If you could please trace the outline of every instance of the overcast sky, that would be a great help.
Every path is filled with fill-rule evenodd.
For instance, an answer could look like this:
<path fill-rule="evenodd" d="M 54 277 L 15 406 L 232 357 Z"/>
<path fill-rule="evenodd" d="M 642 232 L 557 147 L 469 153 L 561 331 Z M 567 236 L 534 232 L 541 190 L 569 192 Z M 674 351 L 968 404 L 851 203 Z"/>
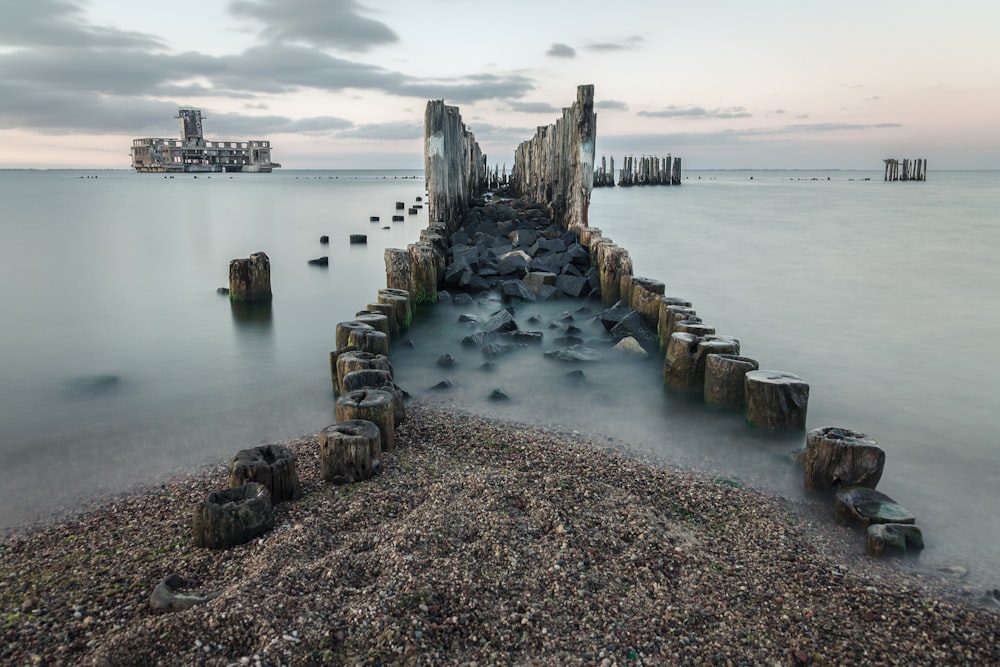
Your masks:
<path fill-rule="evenodd" d="M 423 111 L 430 98 L 456 105 L 492 163 L 512 163 L 514 148 L 573 102 L 578 84 L 594 84 L 598 119 L 597 157 L 647 154 L 683 156 L 686 168 L 880 168 L 883 157 L 925 157 L 933 169 L 1000 169 L 1000 3 L 995 1 L 847 0 L 832 2 L 716 0 L 712 2 L 504 0 L 0 0 L 0 168 L 36 167 L 128 168 L 133 137 L 178 137 L 177 107 L 203 108 L 207 139 L 271 139 L 274 158 L 288 168 L 422 168 Z"/>

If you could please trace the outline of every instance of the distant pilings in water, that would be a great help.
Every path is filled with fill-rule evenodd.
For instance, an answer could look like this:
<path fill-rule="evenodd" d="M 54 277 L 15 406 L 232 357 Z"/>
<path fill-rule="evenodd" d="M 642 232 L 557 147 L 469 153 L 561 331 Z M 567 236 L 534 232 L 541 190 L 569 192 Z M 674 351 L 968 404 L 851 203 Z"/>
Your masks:
<path fill-rule="evenodd" d="M 649 185 L 680 185 L 682 175 L 681 158 L 668 155 L 663 157 L 647 156 L 638 157 L 630 156 L 625 157 L 623 165 L 615 181 L 615 173 L 614 158 L 610 158 L 610 169 L 608 169 L 605 157 L 602 156 L 600 168 L 594 171 L 594 187 L 613 187 L 617 185 L 623 187 Z"/>
<path fill-rule="evenodd" d="M 905 159 L 901 160 L 893 158 L 884 159 L 885 169 L 884 181 L 925 181 L 927 173 L 927 159 Z"/>

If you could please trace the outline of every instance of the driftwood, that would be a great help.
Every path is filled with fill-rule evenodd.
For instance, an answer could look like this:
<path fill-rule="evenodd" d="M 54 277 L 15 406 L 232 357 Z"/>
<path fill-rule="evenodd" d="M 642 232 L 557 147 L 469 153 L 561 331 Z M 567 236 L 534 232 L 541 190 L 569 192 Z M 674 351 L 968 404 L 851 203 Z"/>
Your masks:
<path fill-rule="evenodd" d="M 335 414 L 338 422 L 348 421 L 358 419 L 370 421 L 378 426 L 381 438 L 381 446 L 383 451 L 393 451 L 395 447 L 395 416 L 392 394 L 386 391 L 370 389 L 363 389 L 343 394 L 336 400 Z"/>
<path fill-rule="evenodd" d="M 779 371 L 757 370 L 746 373 L 745 381 L 746 423 L 752 427 L 773 432 L 805 429 L 805 425 L 809 391 L 809 385 L 796 375 Z"/>
<path fill-rule="evenodd" d="M 250 482 L 242 486 L 211 493 L 206 501 L 201 502 L 195 510 L 192 526 L 195 545 L 215 549 L 224 549 L 248 542 L 271 529 L 274 524 L 274 512 L 269 491 L 264 485 L 254 482 Z"/>
<path fill-rule="evenodd" d="M 365 480 L 381 473 L 382 469 L 381 456 L 382 447 L 379 427 L 371 421 L 356 419 L 343 421 L 325 428 L 319 434 L 321 478 L 336 484 L 347 484 Z"/>
<path fill-rule="evenodd" d="M 221 592 L 213 592 L 203 596 L 199 595 L 183 593 L 179 590 L 186 584 L 179 574 L 171 573 L 159 582 L 151 594 L 149 603 L 152 610 L 162 612 L 183 610 L 198 605 L 203 604 L 219 596 Z"/>
<path fill-rule="evenodd" d="M 228 488 L 237 488 L 248 482 L 256 482 L 264 485 L 270 493 L 272 502 L 276 503 L 297 498 L 302 494 L 297 476 L 295 456 L 289 448 L 283 445 L 269 444 L 239 451 L 232 459 L 229 470 Z"/>
<path fill-rule="evenodd" d="M 806 488 L 816 490 L 837 489 L 843 486 L 857 486 L 875 488 L 881 477 L 885 461 L 885 453 L 874 439 L 862 433 L 835 427 L 822 427 L 807 432 L 805 448 L 797 455 L 797 459 L 804 467 L 804 483 Z"/>

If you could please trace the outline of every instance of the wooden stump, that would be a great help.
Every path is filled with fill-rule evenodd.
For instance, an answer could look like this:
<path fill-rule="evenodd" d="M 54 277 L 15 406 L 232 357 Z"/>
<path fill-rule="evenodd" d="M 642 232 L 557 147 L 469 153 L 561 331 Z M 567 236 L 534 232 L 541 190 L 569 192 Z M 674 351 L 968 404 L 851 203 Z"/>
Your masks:
<path fill-rule="evenodd" d="M 695 352 L 700 339 L 693 334 L 677 332 L 672 334 L 667 346 L 664 359 L 663 380 L 666 387 L 673 390 L 688 392 L 697 391 L 697 368 L 695 362 Z"/>
<path fill-rule="evenodd" d="M 340 355 L 350 352 L 359 352 L 356 348 L 349 346 L 344 348 L 332 351 L 329 354 L 331 379 L 334 392 L 339 394 L 340 386 L 337 363 Z"/>
<path fill-rule="evenodd" d="M 651 326 L 656 326 L 658 322 L 660 303 L 665 291 L 665 284 L 659 281 L 642 277 L 633 277 L 630 298 L 630 307 L 641 314 Z"/>
<path fill-rule="evenodd" d="M 400 330 L 397 321 L 397 315 L 394 304 L 379 302 L 367 304 L 366 309 L 369 312 L 381 313 L 386 316 L 389 328 L 389 338 L 392 339 L 398 336 Z"/>
<path fill-rule="evenodd" d="M 232 301 L 268 301 L 272 298 L 269 257 L 263 252 L 256 252 L 245 258 L 231 260 L 229 268 L 229 296 Z"/>
<path fill-rule="evenodd" d="M 698 320 L 695 310 L 689 306 L 685 306 L 680 304 L 664 304 L 661 300 L 661 305 L 659 313 L 658 331 L 658 335 L 660 339 L 661 348 L 665 349 L 669 343 L 670 337 L 674 331 L 674 326 L 676 322 L 684 320 Z"/>
<path fill-rule="evenodd" d="M 713 407 L 726 409 L 737 408 L 743 408 L 745 404 L 745 373 L 759 369 L 758 362 L 750 358 L 728 353 L 724 354 L 712 353 L 707 356 L 705 366 L 704 399 L 705 403 Z"/>
<path fill-rule="evenodd" d="M 348 339 L 348 346 L 364 352 L 380 355 L 389 356 L 389 339 L 386 334 L 380 331 L 370 330 L 362 330 L 358 329 L 350 332 Z"/>
<path fill-rule="evenodd" d="M 195 511 L 192 526 L 195 545 L 215 549 L 224 549 L 245 543 L 263 534 L 274 526 L 274 512 L 269 492 L 264 485 L 254 482 L 250 482 L 240 487 L 211 493 L 206 501 L 201 502 Z"/>
<path fill-rule="evenodd" d="M 598 245 L 598 258 L 597 263 L 600 280 L 602 304 L 611 305 L 621 299 L 621 280 L 623 275 L 631 275 L 633 271 L 633 264 L 627 250 L 612 243 Z"/>
<path fill-rule="evenodd" d="M 428 243 L 420 242 L 406 246 L 409 254 L 412 276 L 411 298 L 415 304 L 432 303 L 437 302 L 438 278 L 438 265 L 433 246 Z"/>
<path fill-rule="evenodd" d="M 338 380 L 338 389 L 339 393 L 345 393 L 343 386 L 343 378 L 352 371 L 368 369 L 374 369 L 392 372 L 391 362 L 387 356 L 354 350 L 349 352 L 345 352 L 338 355 L 336 361 L 336 376 Z"/>
<path fill-rule="evenodd" d="M 336 325 L 335 334 L 335 343 L 337 351 L 349 347 L 349 337 L 351 332 L 355 330 L 376 330 L 369 324 L 354 320 L 352 321 L 341 322 Z"/>
<path fill-rule="evenodd" d="M 357 419 L 340 422 L 325 428 L 319 434 L 321 478 L 336 484 L 346 484 L 366 480 L 382 472 L 381 452 L 381 439 L 379 427 L 371 421 Z"/>
<path fill-rule="evenodd" d="M 406 329 L 410 326 L 412 318 L 408 293 L 402 290 L 393 290 L 389 288 L 379 289 L 378 298 L 379 303 L 385 303 L 393 305 L 395 312 L 397 330 L 402 331 Z"/>
<path fill-rule="evenodd" d="M 239 451 L 232 459 L 229 470 L 228 488 L 236 488 L 248 482 L 256 482 L 264 485 L 270 492 L 272 503 L 277 503 L 298 498 L 302 494 L 297 476 L 295 456 L 287 446 L 272 444 Z"/>
<path fill-rule="evenodd" d="M 362 389 L 344 394 L 337 399 L 335 413 L 338 422 L 360 419 L 370 421 L 378 426 L 381 436 L 381 446 L 383 451 L 392 451 L 395 447 L 395 416 L 392 393 L 374 389 Z"/>
<path fill-rule="evenodd" d="M 752 427 L 773 432 L 805 429 L 805 425 L 809 391 L 809 385 L 796 375 L 779 371 L 763 370 L 749 371 L 745 376 L 746 423 Z"/>
<path fill-rule="evenodd" d="M 363 311 L 359 311 L 355 316 L 354 321 L 369 325 L 374 329 L 383 333 L 388 337 L 391 335 L 388 319 L 385 315 L 377 312 Z"/>
<path fill-rule="evenodd" d="M 847 429 L 827 426 L 811 430 L 806 435 L 806 447 L 796 456 L 804 468 L 804 488 L 816 490 L 838 489 L 842 486 L 860 486 L 874 489 L 881 478 L 885 461 L 885 454 L 875 439 L 864 434 Z"/>
<path fill-rule="evenodd" d="M 406 249 L 388 248 L 384 252 L 384 256 L 386 268 L 386 283 L 388 288 L 399 290 L 411 295 L 412 283 L 412 269 L 409 254 Z"/>
<path fill-rule="evenodd" d="M 733 338 L 708 336 L 700 337 L 694 351 L 694 392 L 699 393 L 704 393 L 707 359 L 713 354 L 739 354 L 739 342 Z"/>

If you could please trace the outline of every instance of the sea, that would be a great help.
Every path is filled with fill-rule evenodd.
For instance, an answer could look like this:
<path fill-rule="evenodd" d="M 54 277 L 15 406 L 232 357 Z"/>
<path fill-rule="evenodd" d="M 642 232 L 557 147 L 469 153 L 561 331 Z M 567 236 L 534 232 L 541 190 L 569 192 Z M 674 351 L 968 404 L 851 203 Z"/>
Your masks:
<path fill-rule="evenodd" d="M 231 457 L 239 449 L 316 432 L 335 421 L 328 361 L 337 326 L 374 301 L 385 281 L 383 249 L 414 243 L 428 219 L 422 170 L 281 170 L 272 174 L 138 174 L 123 170 L 0 170 L 0 283 L 6 287 L 0 339 L 0 535 L 58 515 L 69 508 Z M 681 185 L 594 189 L 589 223 L 630 253 L 636 275 L 664 281 L 667 295 L 688 299 L 704 321 L 741 342 L 741 354 L 758 360 L 761 368 L 795 373 L 810 385 L 807 429 L 831 425 L 868 434 L 887 452 L 880 489 L 916 515 L 927 545 L 919 560 L 923 568 L 960 567 L 976 585 L 1000 586 L 1000 443 L 991 433 L 1000 410 L 1000 269 L 1000 172 L 930 171 L 927 182 L 883 182 L 882 171 L 688 170 Z M 659 361 L 616 359 L 587 369 L 587 382 L 566 382 L 566 369 L 527 354 L 482 373 L 481 359 L 458 343 L 467 330 L 453 305 L 420 308 L 406 345 L 393 345 L 397 382 L 415 396 L 510 419 L 615 439 L 623 447 L 810 504 L 789 453 L 803 444 L 802 434 L 771 439 L 747 429 L 741 414 L 722 413 L 662 390 Z M 230 260 L 264 250 L 271 260 L 273 300 L 268 308 L 240 309 L 216 290 L 227 285 Z M 568 308 L 584 331 L 600 306 L 553 302 L 517 306 L 546 323 Z M 453 353 L 467 372 L 443 370 L 436 358 Z M 492 388 L 502 388 L 510 401 L 488 401 Z M 349 243 L 350 234 L 367 234 L 367 244 Z M 458 390 L 431 389 L 445 378 Z M 328 256 L 326 268 L 308 261 Z"/>

